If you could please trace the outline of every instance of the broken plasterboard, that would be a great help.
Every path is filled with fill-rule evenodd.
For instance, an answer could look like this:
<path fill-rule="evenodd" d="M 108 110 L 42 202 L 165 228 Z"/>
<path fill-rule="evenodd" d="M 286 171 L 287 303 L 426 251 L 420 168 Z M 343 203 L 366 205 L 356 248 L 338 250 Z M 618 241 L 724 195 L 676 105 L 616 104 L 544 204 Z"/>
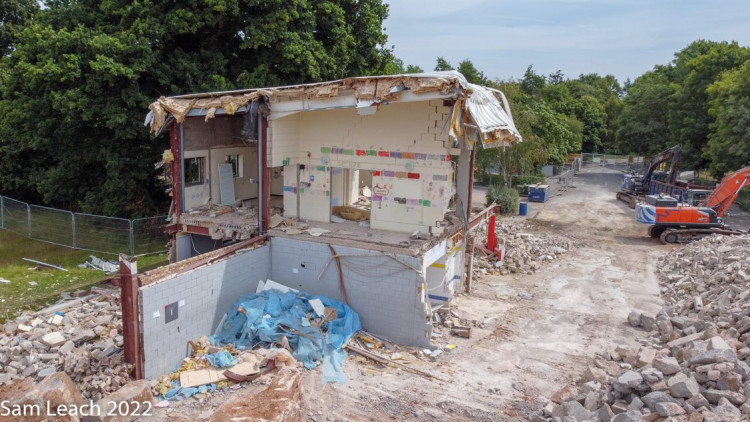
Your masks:
<path fill-rule="evenodd" d="M 258 288 L 256 288 L 256 294 L 262 291 L 274 289 L 279 291 L 283 293 L 286 293 L 290 291 L 297 293 L 300 291 L 289 287 L 288 287 L 269 279 L 264 282 L 261 280 L 259 283 Z"/>
<path fill-rule="evenodd" d="M 325 307 L 320 299 L 310 299 L 308 302 L 319 317 L 325 316 Z"/>

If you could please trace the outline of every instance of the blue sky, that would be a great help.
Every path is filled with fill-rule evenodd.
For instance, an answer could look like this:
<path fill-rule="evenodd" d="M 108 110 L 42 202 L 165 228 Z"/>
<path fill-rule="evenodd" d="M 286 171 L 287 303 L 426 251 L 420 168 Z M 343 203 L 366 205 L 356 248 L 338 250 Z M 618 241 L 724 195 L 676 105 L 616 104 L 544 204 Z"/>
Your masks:
<path fill-rule="evenodd" d="M 434 69 L 436 57 L 443 56 L 455 66 L 467 57 L 491 79 L 519 79 L 532 63 L 537 72 L 547 75 L 559 69 L 570 79 L 584 73 L 614 74 L 622 83 L 627 77 L 634 79 L 659 64 L 669 63 L 675 53 L 697 39 L 720 41 L 735 41 L 744 46 L 750 46 L 750 0 L 714 0 L 710 1 L 680 0 L 622 1 L 612 0 L 529 0 L 505 1 L 475 0 L 386 0 L 390 7 L 390 16 L 384 24 L 389 38 L 388 45 L 395 45 L 395 54 L 407 64 L 416 64 L 426 70 Z"/>

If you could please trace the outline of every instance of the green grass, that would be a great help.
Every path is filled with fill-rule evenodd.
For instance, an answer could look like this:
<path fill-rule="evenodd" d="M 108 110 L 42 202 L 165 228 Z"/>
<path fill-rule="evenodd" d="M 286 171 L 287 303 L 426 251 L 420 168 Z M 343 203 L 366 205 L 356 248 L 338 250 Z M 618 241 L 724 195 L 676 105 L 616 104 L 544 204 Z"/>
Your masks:
<path fill-rule="evenodd" d="M 102 271 L 77 267 L 89 259 L 89 255 L 94 255 L 102 259 L 117 260 L 118 256 L 114 254 L 104 254 L 72 249 L 30 239 L 7 230 L 0 230 L 0 277 L 9 280 L 11 283 L 0 283 L 0 322 L 13 318 L 24 310 L 36 310 L 58 300 L 61 294 L 66 291 L 85 290 L 104 281 L 107 277 Z M 157 267 L 166 263 L 166 254 L 138 257 L 139 271 Z M 22 258 L 29 258 L 66 268 L 68 272 L 40 266 L 23 260 Z M 31 281 L 37 284 L 32 286 Z"/>

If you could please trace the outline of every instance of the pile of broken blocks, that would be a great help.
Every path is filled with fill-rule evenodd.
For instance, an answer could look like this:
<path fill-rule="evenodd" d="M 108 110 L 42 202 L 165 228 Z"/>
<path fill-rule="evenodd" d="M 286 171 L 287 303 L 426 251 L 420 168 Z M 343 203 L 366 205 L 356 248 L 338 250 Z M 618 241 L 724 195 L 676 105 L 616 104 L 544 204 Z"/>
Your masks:
<path fill-rule="evenodd" d="M 84 397 L 96 401 L 106 394 L 116 390 L 129 381 L 130 365 L 123 363 L 123 348 L 122 323 L 118 292 L 100 289 L 95 293 L 34 313 L 25 313 L 1 326 L 0 341 L 0 385 L 8 385 L 21 378 L 32 378 L 39 381 L 58 371 L 65 371 L 77 385 Z"/>
<path fill-rule="evenodd" d="M 672 251 L 660 261 L 659 279 L 666 306 L 655 316 L 635 311 L 630 313 L 628 321 L 633 327 L 640 327 L 653 335 L 638 351 L 621 346 L 597 356 L 587 370 L 580 387 L 569 386 L 557 393 L 546 406 L 542 415 L 534 416 L 538 420 L 562 420 L 567 417 L 571 420 L 629 421 L 673 419 L 691 421 L 733 421 L 750 420 L 750 262 L 750 236 L 713 236 Z"/>
<path fill-rule="evenodd" d="M 569 238 L 549 233 L 532 232 L 531 225 L 524 223 L 509 223 L 497 223 L 495 231 L 501 247 L 506 251 L 501 265 L 496 264 L 497 260 L 494 256 L 490 259 L 481 252 L 477 251 L 474 264 L 475 275 L 498 274 L 505 275 L 513 273 L 532 274 L 541 268 L 543 264 L 554 260 L 572 249 L 575 245 Z M 487 243 L 487 223 L 478 228 L 476 242 L 483 245 Z"/>

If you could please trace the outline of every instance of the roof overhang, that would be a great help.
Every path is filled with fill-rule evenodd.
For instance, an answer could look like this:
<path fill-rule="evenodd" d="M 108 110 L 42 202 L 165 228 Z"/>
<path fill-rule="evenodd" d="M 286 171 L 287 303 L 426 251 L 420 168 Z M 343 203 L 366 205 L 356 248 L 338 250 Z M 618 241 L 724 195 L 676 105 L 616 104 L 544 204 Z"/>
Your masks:
<path fill-rule="evenodd" d="M 160 133 L 170 115 L 180 124 L 187 116 L 205 116 L 206 120 L 222 114 L 246 113 L 251 102 L 262 101 L 269 105 L 272 118 L 279 118 L 300 112 L 352 108 L 362 115 L 372 114 L 379 105 L 400 102 L 416 102 L 437 99 L 455 99 L 451 134 L 458 139 L 468 140 L 467 146 L 472 147 L 475 140 L 480 139 L 486 149 L 519 142 L 523 139 L 514 124 L 507 101 L 502 92 L 470 83 L 457 71 L 414 74 L 358 77 L 319 83 L 268 88 L 194 94 L 160 98 L 150 105 L 145 123 L 155 133 Z"/>

